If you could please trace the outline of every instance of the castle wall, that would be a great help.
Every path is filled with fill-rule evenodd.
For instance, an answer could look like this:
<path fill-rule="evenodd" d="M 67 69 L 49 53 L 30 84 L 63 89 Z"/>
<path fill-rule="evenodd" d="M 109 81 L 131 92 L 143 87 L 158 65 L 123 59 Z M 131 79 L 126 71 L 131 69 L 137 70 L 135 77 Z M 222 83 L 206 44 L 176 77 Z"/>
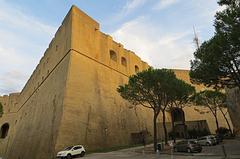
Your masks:
<path fill-rule="evenodd" d="M 6 137 L 7 138 L 0 138 L 0 154 L 5 154 L 7 151 L 13 138 L 11 137 L 14 135 L 17 121 L 17 114 L 15 113 L 13 113 L 13 111 L 17 105 L 18 103 L 19 93 L 13 93 L 8 96 L 9 95 L 5 95 L 1 97 L 0 98 L 0 102 L 2 103 L 3 109 L 3 113 L 1 117 L 0 118 L 0 130 L 3 124 L 9 124 L 11 127 L 11 129 L 9 129 L 8 134 Z M 1 129 L 0 131 L 2 131 Z"/>
<path fill-rule="evenodd" d="M 71 52 L 71 57 L 69 71 L 69 75 L 66 87 L 66 94 L 64 102 L 64 112 L 57 144 L 56 146 L 59 150 L 68 145 L 81 144 L 85 145 L 88 151 L 93 150 L 123 145 L 129 145 L 131 141 L 131 133 L 139 132 L 142 130 L 147 130 L 152 131 L 152 111 L 140 107 L 135 110 L 128 107 L 132 107 L 129 103 L 122 99 L 116 90 L 119 85 L 128 82 L 128 75 L 135 73 L 135 65 L 138 65 L 140 70 L 145 69 L 148 67 L 146 63 L 141 61 L 139 57 L 123 48 L 123 46 L 113 41 L 111 37 L 99 32 L 98 28 L 98 24 L 76 8 L 73 11 L 73 49 Z M 117 60 L 115 61 L 110 58 L 109 50 L 113 50 L 117 55 Z M 124 57 L 127 61 L 127 66 L 123 66 L 121 63 L 121 57 Z"/>
<path fill-rule="evenodd" d="M 71 15 L 68 14 L 49 45 L 48 49 L 45 52 L 43 57 L 18 97 L 17 104 L 9 106 L 10 112 L 4 113 L 3 118 L 0 118 L 0 123 L 9 121 L 10 125 L 8 138 L 0 139 L 0 151 L 2 156 L 11 159 L 39 159 L 54 158 L 55 152 L 55 145 L 58 132 L 58 128 L 61 121 L 65 88 L 70 56 L 71 42 Z"/>

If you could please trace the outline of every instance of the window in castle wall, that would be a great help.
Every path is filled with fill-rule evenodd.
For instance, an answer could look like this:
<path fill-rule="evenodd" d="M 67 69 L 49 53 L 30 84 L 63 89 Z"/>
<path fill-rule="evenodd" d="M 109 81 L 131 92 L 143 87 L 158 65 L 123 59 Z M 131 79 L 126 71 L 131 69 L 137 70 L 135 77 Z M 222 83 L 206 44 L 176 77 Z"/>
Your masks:
<path fill-rule="evenodd" d="M 115 51 L 111 50 L 110 51 L 110 59 L 114 61 L 117 61 L 117 55 Z"/>
<path fill-rule="evenodd" d="M 2 138 L 2 139 L 7 137 L 9 129 L 9 124 L 7 123 L 3 124 L 1 127 L 0 138 Z"/>
<path fill-rule="evenodd" d="M 136 64 L 135 66 L 135 73 L 138 73 L 139 72 L 139 68 Z"/>
<path fill-rule="evenodd" d="M 123 66 L 127 66 L 127 61 L 125 57 L 122 57 L 121 59 L 121 63 Z"/>

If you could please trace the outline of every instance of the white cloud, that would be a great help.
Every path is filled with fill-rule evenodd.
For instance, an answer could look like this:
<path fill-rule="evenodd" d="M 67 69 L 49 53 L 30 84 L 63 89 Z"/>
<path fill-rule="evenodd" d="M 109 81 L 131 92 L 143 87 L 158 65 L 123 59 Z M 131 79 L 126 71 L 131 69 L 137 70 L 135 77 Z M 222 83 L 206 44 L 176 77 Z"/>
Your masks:
<path fill-rule="evenodd" d="M 14 92 L 18 92 L 22 87 L 23 84 L 27 77 L 27 75 L 23 74 L 24 73 L 17 71 L 19 70 L 13 70 L 6 72 L 1 75 L 0 78 L 0 94 L 6 94 Z"/>
<path fill-rule="evenodd" d="M 127 13 L 128 13 L 137 8 L 143 5 L 144 3 L 145 5 L 146 0 L 128 0 L 126 4 L 123 8 L 123 11 Z"/>
<path fill-rule="evenodd" d="M 160 26 L 156 26 L 152 24 L 144 17 L 139 18 L 135 19 L 124 24 L 112 34 L 114 39 L 124 44 L 125 47 L 133 51 L 145 61 L 157 68 L 176 68 L 189 69 L 190 65 L 189 61 L 192 59 L 194 48 L 191 37 L 192 37 L 192 32 L 172 32 L 167 30 Z"/>
<path fill-rule="evenodd" d="M 109 20 L 112 22 L 110 23 L 117 21 L 123 20 L 124 18 L 130 14 L 144 5 L 147 1 L 148 0 L 127 0 L 126 4 L 124 5 L 120 11 L 121 12 L 119 12 L 115 15 L 114 15 L 113 19 Z"/>
<path fill-rule="evenodd" d="M 47 24 L 30 15 L 24 14 L 21 9 L 16 6 L 12 6 L 7 3 L 7 1 L 2 0 L 0 3 L 0 52 L 1 65 L 0 70 L 0 94 L 6 94 L 17 91 L 21 91 L 21 89 L 33 71 L 48 44 L 50 40 L 53 36 L 56 29 L 56 27 Z M 20 75 L 17 78 L 16 75 Z"/>
<path fill-rule="evenodd" d="M 180 1 L 178 0 L 161 0 L 152 8 L 158 10 L 162 10 L 171 6 L 177 3 L 178 2 Z"/>
<path fill-rule="evenodd" d="M 0 21 L 6 25 L 22 28 L 30 32 L 43 32 L 49 34 L 53 34 L 56 29 L 55 27 L 45 24 L 41 22 L 34 17 L 30 15 L 27 15 L 23 13 L 17 8 L 13 8 L 10 6 L 4 1 L 3 1 L 1 2 L 0 3 Z"/>

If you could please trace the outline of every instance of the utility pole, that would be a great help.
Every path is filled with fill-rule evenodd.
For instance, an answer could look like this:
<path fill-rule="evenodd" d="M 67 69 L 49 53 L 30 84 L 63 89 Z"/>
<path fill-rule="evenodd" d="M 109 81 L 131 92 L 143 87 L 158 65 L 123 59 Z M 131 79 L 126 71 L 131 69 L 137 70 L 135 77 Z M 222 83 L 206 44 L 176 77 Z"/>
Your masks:
<path fill-rule="evenodd" d="M 196 45 L 197 49 L 201 48 L 200 47 L 200 44 L 199 39 L 194 26 L 193 25 L 194 37 L 193 41 Z"/>

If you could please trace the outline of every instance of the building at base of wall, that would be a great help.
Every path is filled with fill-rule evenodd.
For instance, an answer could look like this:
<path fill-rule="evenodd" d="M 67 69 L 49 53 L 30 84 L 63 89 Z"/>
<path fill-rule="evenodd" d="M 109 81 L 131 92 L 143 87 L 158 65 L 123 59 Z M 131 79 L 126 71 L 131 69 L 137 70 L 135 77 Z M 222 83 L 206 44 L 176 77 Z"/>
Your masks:
<path fill-rule="evenodd" d="M 175 124 L 174 126 L 175 136 L 173 133 L 173 126 L 171 122 L 167 122 L 166 125 L 169 139 L 173 139 L 173 137 L 174 135 L 176 139 L 191 138 L 195 138 L 207 135 L 211 133 L 209 129 L 209 127 L 206 120 L 197 120 L 195 121 L 186 121 L 185 124 Z M 158 124 L 158 139 L 160 140 L 164 140 L 164 138 L 163 123 L 161 122 L 159 123 Z"/>

